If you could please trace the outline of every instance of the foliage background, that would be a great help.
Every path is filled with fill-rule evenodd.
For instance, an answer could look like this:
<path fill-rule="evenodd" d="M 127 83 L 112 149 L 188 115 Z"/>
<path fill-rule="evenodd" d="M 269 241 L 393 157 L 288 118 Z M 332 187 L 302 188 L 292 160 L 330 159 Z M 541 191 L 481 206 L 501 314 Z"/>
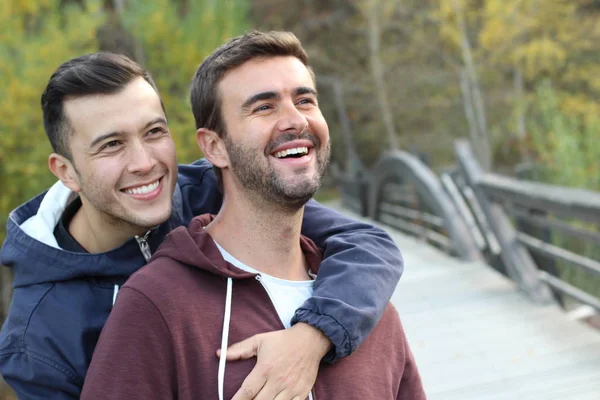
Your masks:
<path fill-rule="evenodd" d="M 201 156 L 194 142 L 194 126 L 188 102 L 189 82 L 198 64 L 220 43 L 250 28 L 292 30 L 304 43 L 320 81 L 321 104 L 331 129 L 334 166 L 348 167 L 350 157 L 338 113 L 333 81 L 341 91 L 356 156 L 364 166 L 373 165 L 382 151 L 396 146 L 419 154 L 438 170 L 454 163 L 452 144 L 456 137 L 469 137 L 483 166 L 512 175 L 517 164 L 534 165 L 534 178 L 552 183 L 600 190 L 600 0 L 585 0 L 1 0 L 0 13 L 0 244 L 3 240 L 9 211 L 55 182 L 46 165 L 50 150 L 41 122 L 40 95 L 55 67 L 70 58 L 99 50 L 119 51 L 132 56 L 152 73 L 164 99 L 180 162 L 189 162 Z"/>
<path fill-rule="evenodd" d="M 336 166 L 347 167 L 348 153 L 344 143 L 331 80 L 335 80 L 343 90 L 343 99 L 357 156 L 364 165 L 371 166 L 384 149 L 397 146 L 424 156 L 436 170 L 453 163 L 452 141 L 457 137 L 469 136 L 484 166 L 509 173 L 521 162 L 536 164 L 538 178 L 559 184 L 600 189 L 599 155 L 600 73 L 597 54 L 600 50 L 600 2 L 592 0 L 305 0 L 299 1 L 255 0 L 4 0 L 0 6 L 0 149 L 0 242 L 3 238 L 8 212 L 55 181 L 45 166 L 50 149 L 42 129 L 39 97 L 52 71 L 65 59 L 96 50 L 120 51 L 133 57 L 152 73 L 164 99 L 171 128 L 175 136 L 180 162 L 189 162 L 201 156 L 194 142 L 194 129 L 187 96 L 190 79 L 197 65 L 221 42 L 250 28 L 293 30 L 306 46 L 318 75 L 329 80 L 319 82 L 323 109 L 329 121 L 334 142 L 333 157 Z"/>
<path fill-rule="evenodd" d="M 63 62 L 73 57 L 100 50 L 120 51 L 131 56 L 144 65 L 154 77 L 166 107 L 170 127 L 174 134 L 180 162 L 189 162 L 202 156 L 195 143 L 194 124 L 188 101 L 189 82 L 199 63 L 223 41 L 247 29 L 247 4 L 243 1 L 179 1 L 165 0 L 133 1 L 129 4 L 96 0 L 2 0 L 0 8 L 0 132 L 0 223 L 0 243 L 4 240 L 6 220 L 10 211 L 56 181 L 47 168 L 47 158 L 51 150 L 43 129 L 40 101 L 40 97 L 52 72 Z"/>

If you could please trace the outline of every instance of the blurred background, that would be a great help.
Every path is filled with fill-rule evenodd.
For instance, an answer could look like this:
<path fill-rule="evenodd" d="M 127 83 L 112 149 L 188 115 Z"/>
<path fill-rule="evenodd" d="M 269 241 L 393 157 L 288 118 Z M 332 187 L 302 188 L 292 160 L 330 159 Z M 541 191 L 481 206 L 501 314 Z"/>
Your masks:
<path fill-rule="evenodd" d="M 525 174 L 528 178 L 560 185 L 600 190 L 600 0 L 159 0 L 1 0 L 0 13 L 0 243 L 4 240 L 6 220 L 10 211 L 56 181 L 47 168 L 47 158 L 51 150 L 42 126 L 40 96 L 52 72 L 65 60 L 86 53 L 104 50 L 128 54 L 152 73 L 165 103 L 180 162 L 190 162 L 202 156 L 195 143 L 195 130 L 188 100 L 189 82 L 199 63 L 222 42 L 251 28 L 291 30 L 303 41 L 319 80 L 320 103 L 330 126 L 333 143 L 333 162 L 328 181 L 320 195 L 323 200 L 336 195 L 334 184 L 338 173 L 358 165 L 372 167 L 383 151 L 396 148 L 416 154 L 436 172 L 454 163 L 453 141 L 459 137 L 468 137 L 481 164 L 488 170 L 510 175 Z M 10 300 L 10 280 L 2 267 L 2 307 L 5 312 Z"/>

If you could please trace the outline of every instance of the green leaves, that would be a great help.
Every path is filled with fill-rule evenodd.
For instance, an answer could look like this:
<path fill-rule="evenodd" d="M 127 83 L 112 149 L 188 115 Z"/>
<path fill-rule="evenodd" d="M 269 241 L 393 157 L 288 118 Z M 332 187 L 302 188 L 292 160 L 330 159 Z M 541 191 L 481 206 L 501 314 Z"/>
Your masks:
<path fill-rule="evenodd" d="M 208 0 L 196 1 L 188 1 L 184 16 L 176 2 L 169 0 L 148 1 L 126 10 L 123 15 L 124 22 L 129 31 L 135 33 L 137 39 L 142 43 L 145 68 L 149 70 L 156 82 L 164 102 L 170 127 L 177 146 L 178 158 L 180 162 L 189 162 L 201 157 L 201 153 L 196 143 L 196 131 L 189 101 L 189 91 L 191 80 L 198 66 L 207 56 L 227 39 L 236 36 L 247 29 L 246 18 L 246 1 L 212 1 Z"/>
<path fill-rule="evenodd" d="M 57 181 L 47 168 L 47 159 L 51 149 L 43 128 L 40 97 L 53 71 L 64 61 L 83 54 L 98 51 L 97 30 L 104 25 L 109 16 L 103 0 L 68 1 L 60 0 L 2 0 L 0 6 L 0 133 L 0 242 L 4 240 L 6 220 L 10 211 Z M 246 29 L 247 4 L 245 0 L 225 0 L 221 1 L 203 0 L 146 0 L 142 1 L 126 1 L 124 13 L 119 16 L 128 32 L 141 44 L 143 54 L 140 61 L 151 73 L 157 84 L 163 98 L 177 146 L 180 161 L 187 162 L 201 157 L 195 138 L 195 129 L 188 99 L 189 87 L 193 73 L 202 60 L 227 38 L 235 36 Z"/>
<path fill-rule="evenodd" d="M 99 1 L 89 1 L 87 13 L 78 7 L 66 6 L 61 9 L 59 0 L 32 1 L 10 1 L 0 8 L 0 24 L 3 28 L 0 37 L 0 82 L 0 132 L 0 178 L 2 192 L 0 202 L 0 242 L 4 237 L 6 219 L 10 210 L 46 188 L 56 180 L 47 169 L 47 158 L 51 150 L 43 128 L 40 101 L 40 96 L 53 70 L 61 63 L 72 57 L 95 50 L 95 29 L 102 20 L 97 13 L 100 8 Z"/>

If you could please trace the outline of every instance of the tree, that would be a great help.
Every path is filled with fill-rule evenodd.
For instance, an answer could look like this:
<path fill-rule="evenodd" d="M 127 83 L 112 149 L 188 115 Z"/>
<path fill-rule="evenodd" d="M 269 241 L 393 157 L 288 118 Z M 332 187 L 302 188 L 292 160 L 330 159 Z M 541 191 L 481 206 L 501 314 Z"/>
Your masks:
<path fill-rule="evenodd" d="M 219 1 L 205 0 L 193 1 L 154 0 L 125 4 L 122 17 L 124 25 L 129 32 L 134 32 L 143 53 L 143 64 L 151 73 L 159 89 L 165 105 L 170 129 L 175 139 L 179 162 L 190 162 L 199 158 L 201 154 L 196 143 L 195 126 L 189 102 L 189 91 L 191 80 L 198 66 L 211 52 L 228 39 L 238 35 L 247 29 L 247 6 L 244 0 L 227 0 Z"/>
<path fill-rule="evenodd" d="M 2 188 L 0 199 L 0 242 L 4 240 L 6 222 L 9 212 L 23 202 L 53 184 L 56 179 L 47 169 L 47 158 L 51 151 L 43 129 L 40 101 L 41 94 L 52 72 L 63 62 L 71 58 L 102 49 L 127 53 L 150 70 L 162 95 L 167 111 L 170 127 L 173 131 L 180 161 L 191 161 L 200 157 L 195 140 L 195 129 L 188 99 L 189 87 L 194 70 L 206 56 L 227 38 L 246 30 L 246 3 L 242 0 L 215 1 L 151 0 L 142 2 L 131 0 L 7 0 L 0 3 L 0 82 L 0 128 L 3 133 L 0 137 L 0 181 Z"/>
<path fill-rule="evenodd" d="M 0 184 L 2 188 L 0 199 L 0 243 L 4 237 L 4 231 L 9 211 L 28 198 L 40 192 L 55 180 L 46 167 L 51 150 L 43 129 L 40 101 L 41 93 L 54 69 L 62 62 L 72 57 L 93 51 L 96 47 L 95 34 L 97 26 L 103 21 L 99 15 L 100 5 L 98 1 L 88 1 L 87 12 L 72 4 L 62 7 L 59 0 L 24 1 L 18 0 L 8 0 L 0 4 L 0 60 L 0 126 L 0 175 Z"/>

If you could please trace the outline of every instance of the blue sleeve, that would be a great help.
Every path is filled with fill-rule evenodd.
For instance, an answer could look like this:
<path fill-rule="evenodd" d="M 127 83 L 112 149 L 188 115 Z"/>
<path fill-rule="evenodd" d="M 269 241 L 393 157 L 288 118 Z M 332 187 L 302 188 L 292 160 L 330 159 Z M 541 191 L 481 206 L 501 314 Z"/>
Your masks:
<path fill-rule="evenodd" d="M 18 399 L 37 400 L 47 399 L 66 400 L 73 400 L 78 399 L 84 381 L 79 377 L 74 375 L 71 370 L 40 355 L 25 350 L 9 353 L 0 354 L 0 370 L 5 381 L 14 391 Z"/>
<path fill-rule="evenodd" d="M 315 282 L 313 295 L 297 311 L 291 323 L 304 322 L 321 330 L 331 341 L 334 347 L 324 360 L 328 362 L 333 362 L 350 354 L 362 343 L 380 319 L 391 297 L 403 271 L 403 262 L 400 252 L 393 241 L 385 231 L 374 226 L 356 221 L 321 205 L 312 199 L 306 206 L 303 223 L 302 234 L 313 240 L 325 253 Z"/>
<path fill-rule="evenodd" d="M 221 206 L 222 198 L 212 166 L 206 159 L 201 159 L 189 164 L 180 164 L 178 171 L 178 182 L 181 192 L 183 217 L 183 221 L 186 226 L 193 217 L 207 213 L 217 214 Z"/>

